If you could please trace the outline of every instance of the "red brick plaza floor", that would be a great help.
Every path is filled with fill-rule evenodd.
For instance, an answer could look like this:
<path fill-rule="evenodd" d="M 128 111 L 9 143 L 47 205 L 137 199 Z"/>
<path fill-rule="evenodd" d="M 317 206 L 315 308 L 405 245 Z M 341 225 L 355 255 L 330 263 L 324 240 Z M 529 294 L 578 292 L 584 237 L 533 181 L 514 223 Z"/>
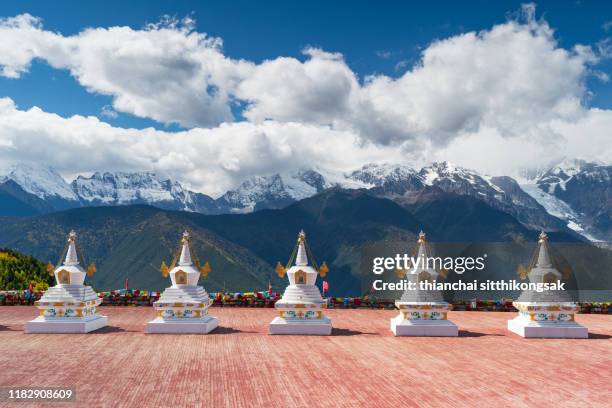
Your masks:
<path fill-rule="evenodd" d="M 449 316 L 460 328 L 460 338 L 395 338 L 389 330 L 389 320 L 396 312 L 381 310 L 328 310 L 335 328 L 332 337 L 267 336 L 267 324 L 276 315 L 273 309 L 213 308 L 211 313 L 219 318 L 220 328 L 208 335 L 144 335 L 146 321 L 153 318 L 153 308 L 102 307 L 110 326 L 93 333 L 81 335 L 24 334 L 22 324 L 38 314 L 33 307 L 0 307 L 0 386 L 75 387 L 77 398 L 73 403 L 47 403 L 51 407 L 295 407 L 313 407 L 358 406 L 362 407 L 449 406 L 481 407 L 564 406 L 583 407 L 612 406 L 612 315 L 579 315 L 576 320 L 590 329 L 591 337 L 587 340 L 524 339 L 506 331 L 506 321 L 515 314 L 487 312 L 451 312 Z M 24 406 L 18 403 L 4 403 L 9 407 Z"/>

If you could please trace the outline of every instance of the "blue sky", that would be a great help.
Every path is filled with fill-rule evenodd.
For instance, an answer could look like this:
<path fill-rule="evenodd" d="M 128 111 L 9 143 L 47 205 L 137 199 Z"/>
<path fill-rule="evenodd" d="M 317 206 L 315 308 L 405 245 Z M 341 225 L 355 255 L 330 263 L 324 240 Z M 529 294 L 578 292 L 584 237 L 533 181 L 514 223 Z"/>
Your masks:
<path fill-rule="evenodd" d="M 0 16 L 6 17 L 26 13 L 42 18 L 45 29 L 60 32 L 66 36 L 76 34 L 88 27 L 128 26 L 138 29 L 167 15 L 179 17 L 192 16 L 197 22 L 196 30 L 224 39 L 224 54 L 257 62 L 283 55 L 304 59 L 301 50 L 307 46 L 316 46 L 328 51 L 342 53 L 350 67 L 362 78 L 367 75 L 381 73 L 391 76 L 398 76 L 418 61 L 423 48 L 433 41 L 465 32 L 482 30 L 505 21 L 507 16 L 517 12 L 523 2 L 517 1 L 428 2 L 316 1 L 301 2 L 269 1 L 262 3 L 250 1 L 212 2 L 172 1 L 95 1 L 91 2 L 73 1 L 52 2 L 38 1 L 0 2 Z M 61 115 L 99 115 L 103 106 L 111 104 L 111 97 L 90 92 L 78 84 L 67 71 L 50 68 L 44 61 L 36 61 L 28 74 L 17 80 L 0 77 L 1 96 L 9 96 L 22 108 L 26 109 L 34 105 Z M 561 46 L 567 48 L 577 44 L 594 44 L 612 34 L 604 29 L 605 23 L 612 20 L 612 5 L 597 1 L 537 1 L 537 15 L 546 19 L 556 32 L 556 38 Z M 596 80 L 588 79 L 592 106 L 612 108 L 612 85 Z M 160 124 L 156 121 L 121 113 L 116 119 L 103 118 L 115 125 L 140 128 L 150 126 L 162 129 L 178 129 L 178 126 Z M 601 68 L 608 71 L 611 65 L 606 62 Z"/>
<path fill-rule="evenodd" d="M 516 176 L 573 157 L 610 163 L 612 153 L 609 131 L 612 126 L 612 6 L 602 1 L 542 1 L 526 4 L 511 1 L 435 2 L 296 1 L 230 2 L 148 1 L 60 2 L 23 1 L 0 3 L 0 169 L 18 162 L 47 164 L 68 178 L 97 171 L 154 171 L 166 174 L 195 189 L 215 196 L 249 177 L 314 167 L 324 172 L 347 172 L 369 163 L 399 163 L 416 167 L 444 159 L 488 174 Z"/>

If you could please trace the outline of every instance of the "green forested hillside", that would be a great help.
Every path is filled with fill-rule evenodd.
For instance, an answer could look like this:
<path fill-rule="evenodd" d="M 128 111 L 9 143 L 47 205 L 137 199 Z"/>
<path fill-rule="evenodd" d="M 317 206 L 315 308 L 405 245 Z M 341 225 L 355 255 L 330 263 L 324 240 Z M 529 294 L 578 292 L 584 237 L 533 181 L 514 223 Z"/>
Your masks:
<path fill-rule="evenodd" d="M 31 282 L 34 290 L 46 290 L 53 281 L 53 277 L 48 274 L 46 269 L 46 265 L 33 257 L 28 255 L 24 255 L 11 250 L 4 249 L 0 249 L 0 290 L 23 290 L 28 288 Z"/>
<path fill-rule="evenodd" d="M 159 271 L 162 260 L 169 264 L 178 245 L 183 230 L 187 229 L 191 233 L 193 247 L 202 262 L 209 261 L 212 268 L 210 275 L 201 282 L 208 290 L 215 291 L 225 288 L 236 290 L 263 290 L 267 288 L 269 279 L 275 287 L 280 287 L 280 282 L 272 267 L 248 250 L 233 243 L 187 219 L 179 212 L 166 211 L 146 206 L 100 207 L 85 208 L 81 211 L 56 213 L 30 218 L 5 219 L 0 231 L 0 245 L 33 254 L 43 261 L 55 264 L 61 261 L 60 257 L 65 246 L 68 232 L 73 228 L 78 234 L 77 243 L 85 259 L 79 259 L 84 266 L 94 261 L 98 270 L 93 277 L 87 277 L 86 282 L 98 290 L 109 290 L 123 288 L 125 280 L 129 279 L 129 287 L 153 290 L 160 290 L 168 286 L 169 278 L 164 278 Z"/>

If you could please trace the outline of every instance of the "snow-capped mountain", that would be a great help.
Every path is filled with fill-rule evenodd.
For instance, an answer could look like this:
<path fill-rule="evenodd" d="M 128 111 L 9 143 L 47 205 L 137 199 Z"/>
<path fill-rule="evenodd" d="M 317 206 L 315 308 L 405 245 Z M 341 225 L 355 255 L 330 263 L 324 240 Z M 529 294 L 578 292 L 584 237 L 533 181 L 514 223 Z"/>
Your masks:
<path fill-rule="evenodd" d="M 0 215 L 31 215 L 84 206 L 147 204 L 167 209 L 202 212 L 206 213 L 217 212 L 213 199 L 208 196 L 185 189 L 177 182 L 150 172 L 136 172 L 132 173 L 116 172 L 95 173 L 90 177 L 79 176 L 70 184 L 55 170 L 42 166 L 31 166 L 20 164 L 10 168 L 5 176 L 0 176 Z"/>
<path fill-rule="evenodd" d="M 417 171 L 410 167 L 405 165 L 375 164 L 371 163 L 364 166 L 360 169 L 354 171 L 346 175 L 346 178 L 362 182 L 380 194 L 399 195 L 403 195 L 408 192 L 418 191 L 424 187 L 423 180 Z"/>
<path fill-rule="evenodd" d="M 494 177 L 478 173 L 474 171 L 453 165 L 446 162 L 433 164 L 420 170 L 420 175 L 425 179 L 425 184 L 440 187 L 443 191 L 463 195 L 467 195 L 482 200 L 494 208 L 504 211 L 512 215 L 525 226 L 531 229 L 560 230 L 565 225 L 555 217 L 551 216 L 537 201 L 523 191 L 513 178 L 506 176 L 500 176 Z"/>
<path fill-rule="evenodd" d="M 527 227 L 535 229 L 557 229 L 565 227 L 561 221 L 547 213 L 543 207 L 533 198 L 524 192 L 515 180 L 509 177 L 490 177 L 462 167 L 456 166 L 448 162 L 438 162 L 422 168 L 418 171 L 407 166 L 388 164 L 369 164 L 347 175 L 347 177 L 360 180 L 369 183 L 373 192 L 403 202 L 402 198 L 414 196 L 428 187 L 436 187 L 445 192 L 474 197 L 485 202 L 495 208 L 511 214 Z"/>
<path fill-rule="evenodd" d="M 567 232 L 568 228 L 590 239 L 610 239 L 612 212 L 611 191 L 612 167 L 579 161 L 562 163 L 542 173 L 535 179 L 519 185 L 515 179 L 505 176 L 492 177 L 446 162 L 433 163 L 420 169 L 399 164 L 369 164 L 349 173 L 334 173 L 318 169 L 303 169 L 295 172 L 251 177 L 217 199 L 185 189 L 179 182 L 150 172 L 114 172 L 96 173 L 88 177 L 79 176 L 70 185 L 53 169 L 16 165 L 0 178 L 0 215 L 31 215 L 81 206 L 147 204 L 166 209 L 200 212 L 207 214 L 244 213 L 267 209 L 281 208 L 333 187 L 348 189 L 366 188 L 374 195 L 392 200 L 402 205 L 409 205 L 416 200 L 435 198 L 436 193 L 469 196 L 511 215 L 528 228 Z"/>
<path fill-rule="evenodd" d="M 148 204 L 167 209 L 201 212 L 206 212 L 212 204 L 213 199 L 201 193 L 195 193 L 183 188 L 179 182 L 163 177 L 151 172 L 138 172 L 134 173 L 118 172 L 112 173 L 108 172 L 102 173 L 96 172 L 90 177 L 79 176 L 71 184 L 72 189 L 79 198 L 83 205 L 115 205 Z"/>
<path fill-rule="evenodd" d="M 309 169 L 283 175 L 277 174 L 266 176 L 254 176 L 241 183 L 236 189 L 230 190 L 216 200 L 218 208 L 234 213 L 244 213 L 266 208 L 282 208 L 294 202 L 314 195 L 331 186 L 319 172 Z"/>
<path fill-rule="evenodd" d="M 356 179 L 370 184 L 371 188 L 378 193 L 392 195 L 405 195 L 421 191 L 425 186 L 436 186 L 445 191 L 465 195 L 496 196 L 499 200 L 504 193 L 502 189 L 496 185 L 486 176 L 482 176 L 471 170 L 456 166 L 449 162 L 434 163 L 419 170 L 404 165 L 384 164 L 369 164 L 347 175 L 348 178 Z"/>
<path fill-rule="evenodd" d="M 564 160 L 522 186 L 524 190 L 533 196 L 546 208 L 548 212 L 566 221 L 569 227 L 592 239 L 603 240 L 612 240 L 612 166 L 589 162 L 582 160 Z"/>
<path fill-rule="evenodd" d="M 553 167 L 537 178 L 537 184 L 542 190 L 560 197 L 566 192 L 582 185 L 586 184 L 590 186 L 595 185 L 604 187 L 604 191 L 612 182 L 612 166 L 607 166 L 602 164 L 575 159 L 576 160 L 565 160 L 559 164 Z"/>
<path fill-rule="evenodd" d="M 50 168 L 42 166 L 37 167 L 23 164 L 18 164 L 9 168 L 4 176 L 0 176 L 0 215 L 26 215 L 66 209 L 80 206 L 79 199 L 62 177 L 57 172 Z"/>
<path fill-rule="evenodd" d="M 0 183 L 4 183 L 8 180 L 11 180 L 18 184 L 26 192 L 34 195 L 42 199 L 60 199 L 78 202 L 78 198 L 60 174 L 51 168 L 47 167 L 36 167 L 23 164 L 18 164 L 11 167 L 5 176 L 0 176 Z"/>

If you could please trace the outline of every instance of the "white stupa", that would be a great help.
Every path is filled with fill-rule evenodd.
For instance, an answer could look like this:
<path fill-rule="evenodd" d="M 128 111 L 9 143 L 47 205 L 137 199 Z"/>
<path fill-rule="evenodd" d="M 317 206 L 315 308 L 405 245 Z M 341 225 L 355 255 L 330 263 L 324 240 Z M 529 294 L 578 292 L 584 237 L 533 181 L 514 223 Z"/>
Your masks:
<path fill-rule="evenodd" d="M 210 269 L 207 262 L 202 268 L 196 258 L 195 266 L 192 257 L 192 252 L 190 246 L 190 234 L 186 231 L 182 235 L 180 256 L 178 260 L 178 265 L 174 266 L 175 260 L 171 265 L 170 275 L 172 286 L 165 290 L 158 301 L 153 304 L 156 311 L 156 318 L 148 323 L 146 329 L 146 333 L 185 333 L 206 334 L 218 327 L 218 319 L 208 315 L 208 310 L 213 301 L 203 287 L 198 285 L 198 281 L 201 274 L 207 275 Z M 163 273 L 168 273 L 166 268 Z"/>
<path fill-rule="evenodd" d="M 63 264 L 53 271 L 57 284 L 47 290 L 40 300 L 35 303 L 40 313 L 39 317 L 26 323 L 25 328 L 26 333 L 86 333 L 98 329 L 107 325 L 107 318 L 96 311 L 102 301 L 91 287 L 83 285 L 86 272 L 79 263 L 76 244 L 76 233 L 71 231 L 68 238 L 66 254 Z M 96 268 L 90 267 L 89 272 L 93 273 Z"/>
<path fill-rule="evenodd" d="M 513 304 L 518 310 L 518 317 L 508 321 L 508 330 L 513 332 L 523 337 L 534 338 L 588 338 L 588 329 L 575 322 L 574 315 L 579 309 L 567 292 L 560 290 L 551 290 L 542 292 L 530 291 L 524 291 Z M 562 273 L 555 268 L 550 257 L 548 246 L 548 238 L 546 232 L 541 232 L 537 248 L 527 274 L 530 282 L 541 283 L 555 283 L 563 280 Z"/>
<path fill-rule="evenodd" d="M 407 281 L 416 283 L 415 290 L 406 289 L 401 298 L 394 303 L 399 310 L 399 315 L 391 319 L 390 324 L 391 330 L 395 336 L 458 336 L 458 327 L 446 318 L 449 310 L 449 304 L 444 301 L 440 291 L 426 290 L 420 290 L 418 286 L 421 281 L 433 281 L 438 279 L 440 273 L 432 268 L 428 268 L 425 260 L 430 257 L 425 238 L 425 233 L 421 230 L 417 243 L 416 254 L 419 261 L 416 268 L 411 268 L 406 271 L 405 277 Z"/>
<path fill-rule="evenodd" d="M 319 272 L 323 277 L 327 271 L 327 267 L 324 262 L 318 270 L 308 264 L 308 248 L 303 230 L 298 235 L 297 245 L 297 254 L 295 258 L 295 265 L 286 270 L 279 264 L 277 268 L 278 275 L 288 274 L 289 284 L 280 300 L 276 302 L 275 307 L 279 314 L 270 324 L 269 333 L 274 334 L 330 335 L 332 330 L 331 320 L 324 315 L 324 310 L 327 306 L 327 301 L 323 299 L 319 290 L 315 284 Z M 293 255 L 287 264 L 293 261 Z"/>

